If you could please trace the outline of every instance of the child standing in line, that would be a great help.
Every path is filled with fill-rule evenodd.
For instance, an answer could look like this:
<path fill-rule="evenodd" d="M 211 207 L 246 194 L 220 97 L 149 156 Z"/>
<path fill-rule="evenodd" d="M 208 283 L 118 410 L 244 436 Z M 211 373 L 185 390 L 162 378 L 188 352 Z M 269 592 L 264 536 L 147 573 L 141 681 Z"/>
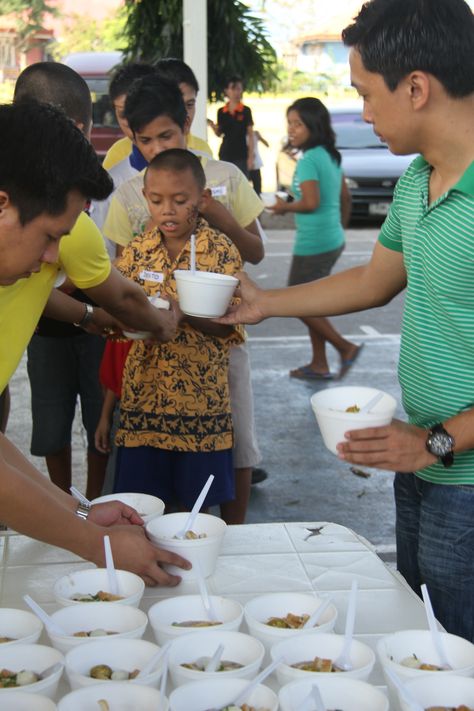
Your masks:
<path fill-rule="evenodd" d="M 230 345 L 242 342 L 242 334 L 234 328 L 224 327 L 209 320 L 183 316 L 176 338 L 167 344 L 144 341 L 134 341 L 125 364 L 120 411 L 120 422 L 116 440 L 118 447 L 115 492 L 131 490 L 157 495 L 169 505 L 189 510 L 211 472 L 216 477 L 204 504 L 207 507 L 231 500 L 234 496 L 232 454 L 233 438 L 228 387 L 228 365 Z M 190 236 L 195 235 L 197 269 L 232 274 L 241 268 L 241 260 L 237 249 L 226 236 L 211 228 L 198 213 L 209 197 L 205 189 L 205 176 L 199 159 L 190 152 L 182 149 L 172 149 L 161 153 L 152 160 L 145 175 L 144 192 L 155 228 L 135 238 L 125 249 L 116 266 L 123 274 L 141 284 L 149 296 L 161 295 L 172 299 L 176 298 L 175 269 L 190 269 Z"/>
<path fill-rule="evenodd" d="M 263 166 L 263 161 L 259 151 L 258 144 L 260 142 L 268 148 L 269 144 L 257 129 L 253 129 L 253 149 L 254 158 L 252 166 L 249 172 L 249 178 L 257 195 L 260 197 L 262 190 L 262 184 L 261 169 Z"/>

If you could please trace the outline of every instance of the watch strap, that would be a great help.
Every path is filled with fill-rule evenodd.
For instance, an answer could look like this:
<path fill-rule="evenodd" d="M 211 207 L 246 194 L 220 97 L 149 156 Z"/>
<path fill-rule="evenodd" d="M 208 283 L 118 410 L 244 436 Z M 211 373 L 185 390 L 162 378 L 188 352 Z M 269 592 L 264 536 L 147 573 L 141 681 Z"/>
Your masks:
<path fill-rule="evenodd" d="M 428 433 L 428 437 L 426 443 L 426 447 L 428 451 L 438 457 L 438 459 L 446 468 L 451 466 L 454 462 L 454 453 L 455 439 L 444 427 L 441 423 L 437 423 L 431 427 Z M 442 435 L 450 445 L 450 449 L 443 453 L 439 453 L 434 450 L 431 445 L 432 436 Z"/>
<path fill-rule="evenodd" d="M 91 506 L 89 506 L 81 502 L 78 502 L 77 507 L 75 513 L 78 517 L 84 519 L 82 520 L 87 520 L 88 517 L 90 512 Z"/>

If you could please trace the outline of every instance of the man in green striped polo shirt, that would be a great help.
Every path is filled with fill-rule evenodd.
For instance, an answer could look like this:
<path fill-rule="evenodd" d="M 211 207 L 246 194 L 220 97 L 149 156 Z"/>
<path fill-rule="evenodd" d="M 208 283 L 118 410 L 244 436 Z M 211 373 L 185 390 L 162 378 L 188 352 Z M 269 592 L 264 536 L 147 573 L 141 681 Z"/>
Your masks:
<path fill-rule="evenodd" d="M 406 287 L 399 372 L 408 423 L 396 421 L 389 426 L 348 432 L 346 440 L 338 445 L 339 457 L 348 462 L 396 471 L 395 492 L 397 511 L 397 565 L 417 593 L 422 582 L 427 584 L 437 617 L 447 630 L 474 641 L 474 162 L 474 17 L 465 0 L 373 0 L 364 5 L 354 23 L 343 30 L 343 41 L 349 46 L 352 83 L 364 100 L 363 116 L 395 154 L 421 153 L 398 182 L 392 206 L 369 263 L 317 282 L 263 293 L 243 274 L 241 282 L 243 301 L 236 311 L 221 320 L 226 323 L 255 323 L 269 316 L 330 316 L 384 305 Z"/>

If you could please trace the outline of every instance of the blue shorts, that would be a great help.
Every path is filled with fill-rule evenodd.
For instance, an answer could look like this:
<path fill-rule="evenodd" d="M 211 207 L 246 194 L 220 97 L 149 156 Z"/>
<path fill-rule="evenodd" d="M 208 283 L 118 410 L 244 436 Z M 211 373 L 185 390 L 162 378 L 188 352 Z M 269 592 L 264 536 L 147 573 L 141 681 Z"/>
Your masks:
<path fill-rule="evenodd" d="M 215 478 L 203 505 L 206 508 L 234 499 L 234 475 L 231 449 L 212 452 L 185 452 L 165 450 L 149 446 L 138 447 L 117 447 L 117 465 L 114 492 L 131 492 L 152 494 L 162 499 L 166 505 L 179 504 L 190 510 L 210 475 L 213 474 Z"/>

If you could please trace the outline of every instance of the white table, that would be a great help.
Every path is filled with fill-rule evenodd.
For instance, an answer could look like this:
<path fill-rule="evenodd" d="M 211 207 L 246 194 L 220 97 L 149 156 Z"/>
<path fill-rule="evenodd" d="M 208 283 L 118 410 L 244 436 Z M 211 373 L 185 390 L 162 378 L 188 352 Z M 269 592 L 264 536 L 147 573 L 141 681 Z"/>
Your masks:
<path fill-rule="evenodd" d="M 344 630 L 347 603 L 352 580 L 356 579 L 359 587 L 355 630 L 357 638 L 374 648 L 378 639 L 385 634 L 401 629 L 427 629 L 423 604 L 396 571 L 390 569 L 380 560 L 371 544 L 350 530 L 338 524 L 309 522 L 305 523 L 286 523 L 256 524 L 228 527 L 215 574 L 207 580 L 210 592 L 230 597 L 244 604 L 253 597 L 267 592 L 312 591 L 332 595 L 339 613 L 335 631 L 341 634 Z M 22 536 L 13 535 L 1 537 L 0 606 L 26 608 L 22 596 L 28 593 L 49 612 L 59 609 L 52 595 L 53 584 L 60 577 L 70 572 L 90 565 L 67 551 L 49 546 Z M 197 585 L 191 581 L 174 588 L 147 588 L 140 607 L 146 612 L 155 601 L 166 597 L 197 592 Z M 385 684 L 380 667 L 377 663 L 368 681 L 376 685 Z M 308 529 L 322 527 L 319 534 L 308 537 Z M 144 638 L 154 642 L 152 630 L 148 628 Z M 67 693 L 68 687 L 63 679 L 59 693 Z M 46 635 L 40 642 L 47 643 Z"/>

